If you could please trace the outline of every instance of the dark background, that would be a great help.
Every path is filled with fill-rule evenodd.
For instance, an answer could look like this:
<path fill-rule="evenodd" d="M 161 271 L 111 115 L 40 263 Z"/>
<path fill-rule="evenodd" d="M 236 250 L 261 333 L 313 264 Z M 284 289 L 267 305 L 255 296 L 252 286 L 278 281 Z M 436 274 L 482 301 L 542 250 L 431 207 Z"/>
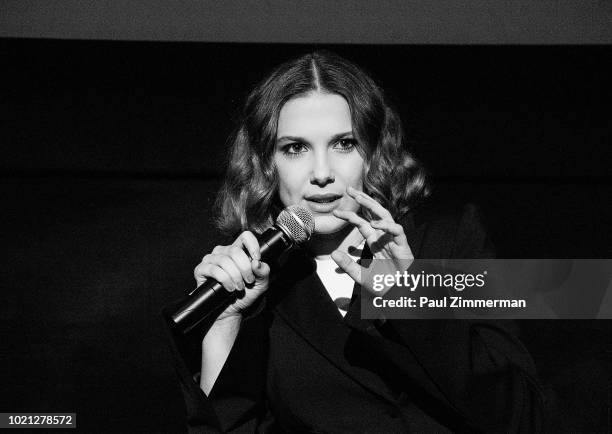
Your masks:
<path fill-rule="evenodd" d="M 2 146 L 0 177 L 2 244 L 6 257 L 0 264 L 2 279 L 3 386 L 1 411 L 78 412 L 77 422 L 82 431 L 181 431 L 183 423 L 182 401 L 167 352 L 159 309 L 193 286 L 192 269 L 211 246 L 210 208 L 223 171 L 228 135 L 243 97 L 272 65 L 316 48 L 310 45 L 0 39 L 0 142 Z M 366 67 L 387 88 L 416 142 L 415 154 L 430 168 L 439 197 L 479 203 L 501 258 L 611 258 L 610 203 L 612 180 L 610 175 L 612 50 L 607 46 L 498 46 L 324 45 Z M 610 321 L 522 321 L 522 337 L 536 360 L 551 407 L 551 432 L 609 432 Z"/>

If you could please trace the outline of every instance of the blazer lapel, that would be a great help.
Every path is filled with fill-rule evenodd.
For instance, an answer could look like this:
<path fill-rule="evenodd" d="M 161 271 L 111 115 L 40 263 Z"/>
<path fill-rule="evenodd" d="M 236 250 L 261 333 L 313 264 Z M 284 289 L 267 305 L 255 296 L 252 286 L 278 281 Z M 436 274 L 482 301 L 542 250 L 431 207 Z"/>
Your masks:
<path fill-rule="evenodd" d="M 345 324 L 341 315 L 325 289 L 316 272 L 314 261 L 298 250 L 283 267 L 278 279 L 274 282 L 275 290 L 268 292 L 278 297 L 272 302 L 278 315 L 317 351 L 326 358 L 342 372 L 371 392 L 390 401 L 396 400 L 392 392 L 378 375 L 360 364 L 358 360 L 354 360 L 350 355 L 366 353 L 354 347 L 357 341 L 352 335 L 359 332 L 353 330 Z M 354 287 L 353 296 L 356 292 Z"/>
<path fill-rule="evenodd" d="M 346 316 L 342 317 L 317 275 L 315 262 L 300 249 L 291 254 L 288 260 L 277 273 L 278 277 L 274 283 L 277 289 L 269 292 L 272 304 L 279 316 L 314 348 L 345 374 L 371 392 L 390 401 L 395 401 L 397 397 L 388 385 L 382 379 L 380 370 L 384 370 L 385 366 L 373 366 L 380 361 L 368 359 L 370 352 L 368 348 L 373 338 L 378 342 L 380 335 L 375 326 L 369 321 L 360 320 L 360 285 L 354 284 L 351 306 Z M 415 224 L 412 214 L 408 213 L 399 221 L 403 226 L 410 246 L 415 254 L 421 249 L 422 234 L 415 229 Z M 371 259 L 372 255 L 366 244 L 361 259 Z M 391 348 L 397 345 L 391 342 Z"/>

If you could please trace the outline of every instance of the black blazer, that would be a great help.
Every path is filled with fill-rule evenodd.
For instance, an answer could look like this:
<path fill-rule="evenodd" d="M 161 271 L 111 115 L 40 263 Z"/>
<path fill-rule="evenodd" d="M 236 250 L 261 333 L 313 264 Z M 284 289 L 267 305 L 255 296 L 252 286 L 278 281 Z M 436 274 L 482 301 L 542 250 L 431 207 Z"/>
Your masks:
<path fill-rule="evenodd" d="M 200 389 L 197 381 L 200 359 L 200 345 L 205 330 L 197 330 L 187 337 L 172 336 L 171 344 L 186 403 L 188 429 L 192 432 L 434 432 L 539 432 L 542 426 L 542 398 L 532 359 L 514 334 L 512 323 L 507 321 L 429 320 L 387 320 L 384 324 L 360 318 L 359 288 L 356 284 L 347 316 L 342 317 L 316 274 L 313 261 L 297 250 L 277 272 L 274 283 L 245 319 L 225 365 L 208 397 Z M 493 251 L 476 209 L 467 205 L 459 215 L 422 206 L 401 220 L 416 258 L 491 258 Z"/>

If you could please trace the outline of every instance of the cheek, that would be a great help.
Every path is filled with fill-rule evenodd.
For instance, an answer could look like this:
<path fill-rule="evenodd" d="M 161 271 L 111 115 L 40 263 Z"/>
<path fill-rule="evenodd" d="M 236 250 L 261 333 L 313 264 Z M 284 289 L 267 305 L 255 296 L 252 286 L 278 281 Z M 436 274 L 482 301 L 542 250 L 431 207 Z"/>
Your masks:
<path fill-rule="evenodd" d="M 289 167 L 277 167 L 279 179 L 279 196 L 284 205 L 287 206 L 293 204 L 301 198 L 305 183 L 303 174 L 299 167 L 295 166 Z"/>
<path fill-rule="evenodd" d="M 360 191 L 363 191 L 363 178 L 364 166 L 363 159 L 360 157 L 349 162 L 351 163 L 345 165 L 343 180 L 345 187 L 350 186 Z M 345 196 L 346 203 L 345 201 L 344 209 L 357 212 L 361 206 L 356 201 L 348 196 Z"/>
<path fill-rule="evenodd" d="M 363 181 L 364 163 L 360 157 L 350 162 L 347 168 L 346 173 L 345 179 L 347 184 L 356 189 L 360 190 L 362 189 Z"/>

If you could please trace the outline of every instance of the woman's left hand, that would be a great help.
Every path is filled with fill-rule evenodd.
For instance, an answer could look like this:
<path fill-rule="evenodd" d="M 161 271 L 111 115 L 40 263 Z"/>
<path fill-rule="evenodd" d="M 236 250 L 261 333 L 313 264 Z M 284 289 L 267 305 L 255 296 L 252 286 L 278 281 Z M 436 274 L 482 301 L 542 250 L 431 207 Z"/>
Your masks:
<path fill-rule="evenodd" d="M 375 260 L 381 259 L 385 261 L 375 261 L 377 275 L 381 273 L 395 275 L 398 271 L 402 273 L 410 266 L 414 258 L 402 226 L 395 222 L 389 211 L 368 195 L 349 186 L 346 192 L 362 207 L 368 209 L 372 215 L 379 218 L 368 221 L 353 211 L 334 210 L 333 214 L 337 217 L 347 221 L 356 226 L 361 234 L 365 239 Z M 363 285 L 362 277 L 364 268 L 351 259 L 346 253 L 337 250 L 332 253 L 333 260 L 354 280 L 361 285 Z M 366 285 L 367 289 L 372 290 L 371 285 Z"/>

